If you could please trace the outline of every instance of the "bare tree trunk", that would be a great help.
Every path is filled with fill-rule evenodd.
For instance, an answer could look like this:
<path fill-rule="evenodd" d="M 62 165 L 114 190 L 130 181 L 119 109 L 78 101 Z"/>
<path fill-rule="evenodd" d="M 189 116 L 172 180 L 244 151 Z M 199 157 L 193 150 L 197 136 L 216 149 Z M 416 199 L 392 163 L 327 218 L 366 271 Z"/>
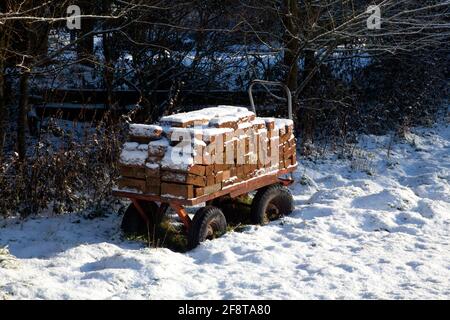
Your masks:
<path fill-rule="evenodd" d="M 299 118 L 301 119 L 300 121 L 301 129 L 305 138 L 302 140 L 308 143 L 313 139 L 314 132 L 314 128 L 315 112 L 313 102 L 305 104 L 303 111 L 299 110 L 301 114 Z M 309 81 L 306 79 L 313 71 L 316 63 L 313 51 L 305 51 L 305 62 L 304 64 L 305 68 L 304 77 L 303 81 Z M 314 76 L 310 80 L 306 86 L 304 93 L 308 96 L 314 96 L 313 92 L 315 83 Z"/>
<path fill-rule="evenodd" d="M 26 69 L 22 74 L 20 80 L 20 90 L 19 109 L 17 121 L 17 146 L 20 160 L 24 160 L 26 157 L 26 132 L 27 124 L 28 102 L 28 88 L 30 72 Z"/>
<path fill-rule="evenodd" d="M 292 92 L 295 92 L 297 88 L 298 78 L 298 52 L 300 45 L 299 40 L 295 37 L 298 37 L 298 29 L 297 24 L 295 20 L 298 18 L 299 14 L 298 4 L 296 0 L 283 0 L 284 12 L 284 17 L 283 21 L 286 27 L 286 32 L 283 37 L 284 43 L 284 64 L 286 68 L 285 83 L 290 88 Z"/>
<path fill-rule="evenodd" d="M 5 143 L 6 135 L 6 119 L 7 115 L 6 108 L 5 83 L 4 75 L 5 65 L 5 57 L 3 52 L 0 52 L 0 160 L 3 155 L 3 151 Z M 6 49 L 8 46 L 8 35 L 4 27 L 0 27 L 1 36 L 0 37 L 0 49 Z"/>
<path fill-rule="evenodd" d="M 78 33 L 78 37 L 83 39 L 78 43 L 77 48 L 77 52 L 78 58 L 83 64 L 88 65 L 92 65 L 92 56 L 94 52 L 94 37 L 91 33 L 94 27 L 94 21 L 90 18 L 81 18 L 81 29 Z M 92 13 L 93 7 L 92 3 L 89 1 L 81 1 L 79 4 L 81 8 L 82 13 L 87 14 Z"/>
<path fill-rule="evenodd" d="M 104 70 L 104 79 L 106 92 L 107 96 L 106 102 L 108 110 L 109 108 L 110 110 L 114 102 L 113 93 L 114 69 L 114 65 L 112 61 L 113 60 L 112 55 L 112 44 L 113 38 L 111 34 L 104 33 L 103 38 L 103 48 L 105 61 Z"/>
<path fill-rule="evenodd" d="M 116 38 L 113 33 L 103 33 L 103 50 L 105 63 L 104 66 L 104 80 L 106 92 L 106 100 L 107 108 L 110 110 L 114 103 L 113 88 L 115 65 L 116 57 L 115 53 L 116 53 L 114 46 L 114 41 Z M 102 0 L 102 12 L 110 14 L 112 8 L 112 4 L 110 0 Z M 108 28 L 109 24 L 107 23 L 103 25 L 104 28 Z"/>
<path fill-rule="evenodd" d="M 5 83 L 4 82 L 4 64 L 3 57 L 0 57 L 0 159 L 2 158 L 3 154 L 3 148 L 4 148 L 6 132 L 5 128 L 6 110 L 6 101 L 4 87 Z"/>

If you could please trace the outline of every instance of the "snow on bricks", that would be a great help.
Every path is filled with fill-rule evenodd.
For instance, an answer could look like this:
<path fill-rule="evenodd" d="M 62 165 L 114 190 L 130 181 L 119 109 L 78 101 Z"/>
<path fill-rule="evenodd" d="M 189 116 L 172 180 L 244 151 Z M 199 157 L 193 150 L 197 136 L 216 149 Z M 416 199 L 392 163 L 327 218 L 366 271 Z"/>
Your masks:
<path fill-rule="evenodd" d="M 128 141 L 124 144 L 120 160 L 120 168 L 121 178 L 118 183 L 120 189 L 129 191 L 131 189 L 140 193 L 160 195 L 166 197 L 190 199 L 213 193 L 236 183 L 291 167 L 296 165 L 296 141 L 291 120 L 271 118 L 257 118 L 254 113 L 242 107 L 218 106 L 191 112 L 176 114 L 160 118 L 160 125 L 131 124 Z"/>

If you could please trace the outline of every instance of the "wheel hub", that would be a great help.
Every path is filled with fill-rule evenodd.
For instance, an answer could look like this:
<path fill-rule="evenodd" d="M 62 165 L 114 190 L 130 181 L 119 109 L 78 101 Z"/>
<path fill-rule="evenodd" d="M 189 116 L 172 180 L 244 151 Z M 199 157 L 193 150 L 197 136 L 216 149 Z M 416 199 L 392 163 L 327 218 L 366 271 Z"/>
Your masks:
<path fill-rule="evenodd" d="M 278 218 L 280 214 L 278 207 L 273 203 L 269 203 L 266 210 L 266 216 L 269 221 L 270 221 L 274 220 Z"/>

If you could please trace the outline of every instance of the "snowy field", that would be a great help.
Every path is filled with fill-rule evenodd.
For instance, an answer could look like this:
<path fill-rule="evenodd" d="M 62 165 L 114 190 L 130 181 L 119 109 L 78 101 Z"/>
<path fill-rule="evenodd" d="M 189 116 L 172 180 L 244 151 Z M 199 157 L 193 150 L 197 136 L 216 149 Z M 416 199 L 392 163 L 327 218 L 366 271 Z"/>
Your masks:
<path fill-rule="evenodd" d="M 8 246 L 8 250 L 0 248 L 0 299 L 179 299 L 410 299 L 450 299 L 450 125 L 442 125 L 434 128 L 416 129 L 402 142 L 390 143 L 391 137 L 364 136 L 355 150 L 355 160 L 345 160 L 330 152 L 314 161 L 300 159 L 300 166 L 296 174 L 297 182 L 292 188 L 296 205 L 293 215 L 264 227 L 249 226 L 242 232 L 232 232 L 221 238 L 204 244 L 187 254 L 175 253 L 166 249 L 148 249 L 137 243 L 123 240 L 119 228 L 121 218 L 115 212 L 104 218 L 88 220 L 76 215 L 50 218 L 36 218 L 20 222 L 13 220 L 0 220 L 0 246 Z"/>

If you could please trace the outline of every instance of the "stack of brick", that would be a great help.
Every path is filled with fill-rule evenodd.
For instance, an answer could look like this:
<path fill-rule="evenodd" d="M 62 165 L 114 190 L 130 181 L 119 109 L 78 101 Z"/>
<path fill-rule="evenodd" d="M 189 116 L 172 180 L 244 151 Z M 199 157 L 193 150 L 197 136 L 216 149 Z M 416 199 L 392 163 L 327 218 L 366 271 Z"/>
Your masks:
<path fill-rule="evenodd" d="M 190 199 L 213 193 L 237 183 L 263 175 L 273 173 L 296 165 L 296 141 L 291 120 L 271 118 L 257 118 L 254 113 L 240 107 L 220 106 L 186 113 L 177 114 L 161 118 L 159 125 L 149 125 L 131 124 L 128 142 L 123 147 L 120 162 L 120 173 L 119 188 L 123 190 L 175 198 Z"/>

